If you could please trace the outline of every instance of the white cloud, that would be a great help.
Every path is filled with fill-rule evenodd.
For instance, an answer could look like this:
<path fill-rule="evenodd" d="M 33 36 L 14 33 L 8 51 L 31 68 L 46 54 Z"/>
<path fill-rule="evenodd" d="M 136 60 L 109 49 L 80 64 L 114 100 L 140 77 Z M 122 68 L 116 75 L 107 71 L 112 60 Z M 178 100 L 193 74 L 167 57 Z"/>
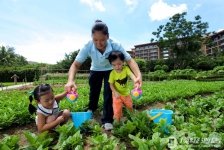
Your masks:
<path fill-rule="evenodd" d="M 38 36 L 35 40 L 31 41 L 27 44 L 20 45 L 16 45 L 14 46 L 15 50 L 15 53 L 24 56 L 29 61 L 41 62 L 43 63 L 56 64 L 56 62 L 64 59 L 65 53 L 69 54 L 69 53 L 79 49 L 83 47 L 85 43 L 87 43 L 90 38 L 90 37 L 85 36 L 78 34 L 65 34 L 63 35 L 55 34 L 47 38 L 42 36 Z"/>
<path fill-rule="evenodd" d="M 100 11 L 105 11 L 105 9 L 101 1 L 89 0 L 81 0 L 82 3 L 85 3 L 90 6 L 92 10 L 95 8 Z"/>
<path fill-rule="evenodd" d="M 217 33 L 218 32 L 223 31 L 224 29 L 224 28 L 222 29 L 218 29 Z"/>
<path fill-rule="evenodd" d="M 137 4 L 137 0 L 124 0 L 127 6 L 128 4 L 129 8 L 128 12 L 133 12 L 133 11 L 136 7 L 138 3 Z"/>
<path fill-rule="evenodd" d="M 6 47 L 6 44 L 4 43 L 0 43 L 0 48 L 2 46 Z"/>
<path fill-rule="evenodd" d="M 199 9 L 197 8 L 201 7 L 201 4 L 196 4 L 194 8 L 194 10 Z"/>
<path fill-rule="evenodd" d="M 173 16 L 174 14 L 181 13 L 187 10 L 187 5 L 185 4 L 181 4 L 178 6 L 174 4 L 171 6 L 166 3 L 165 3 L 161 0 L 159 0 L 159 2 L 153 4 L 150 9 L 150 12 L 148 12 L 149 15 L 152 20 L 152 21 L 157 20 L 159 21 L 160 20 L 166 19 Z"/>
<path fill-rule="evenodd" d="M 94 6 L 99 10 L 101 11 L 105 11 L 105 9 L 101 1 L 99 2 L 94 2 Z"/>

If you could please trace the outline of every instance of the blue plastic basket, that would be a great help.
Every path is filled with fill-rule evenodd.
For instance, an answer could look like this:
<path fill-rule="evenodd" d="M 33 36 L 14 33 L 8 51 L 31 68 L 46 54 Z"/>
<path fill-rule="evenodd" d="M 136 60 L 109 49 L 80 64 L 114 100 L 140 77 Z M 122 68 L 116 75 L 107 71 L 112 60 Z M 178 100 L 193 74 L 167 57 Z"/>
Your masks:
<path fill-rule="evenodd" d="M 161 118 L 166 119 L 166 124 L 165 125 L 169 124 L 170 126 L 172 123 L 172 119 L 173 111 L 171 110 L 156 109 L 150 110 L 150 114 L 152 117 L 160 113 L 161 113 L 163 114 L 153 120 L 154 123 L 158 123 Z"/>
<path fill-rule="evenodd" d="M 78 129 L 82 124 L 84 122 L 87 120 L 92 119 L 92 112 L 71 112 L 72 120 L 73 123 L 76 129 Z"/>

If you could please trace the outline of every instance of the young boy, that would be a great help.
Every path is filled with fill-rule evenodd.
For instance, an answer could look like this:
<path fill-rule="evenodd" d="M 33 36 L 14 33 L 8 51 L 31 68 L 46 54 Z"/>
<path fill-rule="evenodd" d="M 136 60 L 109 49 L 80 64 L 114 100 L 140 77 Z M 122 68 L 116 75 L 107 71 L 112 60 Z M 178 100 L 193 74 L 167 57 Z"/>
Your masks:
<path fill-rule="evenodd" d="M 132 72 L 127 66 L 123 66 L 124 62 L 124 54 L 120 51 L 112 51 L 109 55 L 108 57 L 109 61 L 112 66 L 114 70 L 111 71 L 109 79 L 110 87 L 113 93 L 112 95 L 113 99 L 113 103 L 114 119 L 118 121 L 120 124 L 120 119 L 122 116 L 122 104 L 124 104 L 129 110 L 133 110 L 133 106 L 132 99 L 130 95 L 130 91 L 128 87 L 127 86 L 128 76 L 130 76 L 130 77 L 135 84 L 137 80 L 135 76 Z M 138 84 L 134 85 L 137 86 L 137 85 Z"/>

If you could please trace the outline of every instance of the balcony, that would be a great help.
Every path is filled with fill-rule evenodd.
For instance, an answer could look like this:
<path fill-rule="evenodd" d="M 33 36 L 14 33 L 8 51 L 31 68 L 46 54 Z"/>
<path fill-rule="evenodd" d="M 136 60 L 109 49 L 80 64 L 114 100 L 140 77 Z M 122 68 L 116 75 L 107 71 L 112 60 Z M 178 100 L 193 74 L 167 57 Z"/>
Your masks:
<path fill-rule="evenodd" d="M 150 50 L 150 53 L 156 53 L 154 52 L 158 53 L 158 50 Z"/>

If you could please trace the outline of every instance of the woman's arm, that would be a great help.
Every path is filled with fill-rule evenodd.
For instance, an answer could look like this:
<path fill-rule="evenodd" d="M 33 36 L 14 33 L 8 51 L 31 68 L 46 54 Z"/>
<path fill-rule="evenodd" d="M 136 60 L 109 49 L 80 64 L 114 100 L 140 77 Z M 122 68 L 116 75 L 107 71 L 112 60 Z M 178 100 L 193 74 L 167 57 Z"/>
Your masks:
<path fill-rule="evenodd" d="M 76 74 L 79 68 L 79 67 L 83 64 L 76 61 L 74 61 L 69 70 L 68 79 L 68 81 L 66 85 L 65 86 L 65 91 L 70 92 L 71 90 L 76 91 L 77 89 L 76 84 L 75 86 L 74 79 Z"/>
<path fill-rule="evenodd" d="M 136 63 L 134 59 L 131 58 L 131 59 L 127 61 L 127 63 L 130 67 L 132 71 L 133 71 L 135 76 L 136 76 L 136 79 L 135 84 L 138 83 L 139 85 L 138 89 L 139 88 L 141 88 L 142 84 L 142 76 L 139 68 L 137 63 Z"/>
<path fill-rule="evenodd" d="M 139 85 L 139 83 L 135 81 L 137 81 L 137 79 L 133 73 L 132 73 L 129 75 L 132 80 L 134 84 L 135 89 L 136 88 L 140 88 Z"/>

